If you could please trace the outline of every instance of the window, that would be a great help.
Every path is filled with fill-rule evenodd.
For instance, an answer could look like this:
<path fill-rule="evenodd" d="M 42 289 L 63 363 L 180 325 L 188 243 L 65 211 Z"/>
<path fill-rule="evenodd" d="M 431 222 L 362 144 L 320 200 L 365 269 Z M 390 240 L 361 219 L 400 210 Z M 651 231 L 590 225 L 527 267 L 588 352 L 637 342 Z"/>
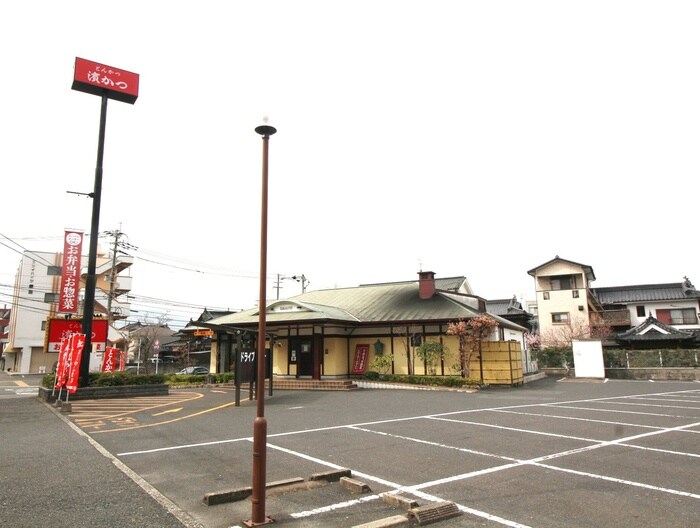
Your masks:
<path fill-rule="evenodd" d="M 47 303 L 58 303 L 59 301 L 59 294 L 57 293 L 45 293 L 44 296 L 44 302 Z"/>
<path fill-rule="evenodd" d="M 569 314 L 567 313 L 553 313 L 551 314 L 552 318 L 552 323 L 555 324 L 565 324 L 569 322 Z"/>
<path fill-rule="evenodd" d="M 548 291 L 544 291 L 546 292 L 543 292 L 543 299 L 545 300 L 549 300 L 550 298 L 549 292 Z"/>
<path fill-rule="evenodd" d="M 683 309 L 656 309 L 656 318 L 661 322 L 665 324 L 678 325 L 684 325 L 697 324 L 698 320 L 695 308 L 687 308 Z"/>
<path fill-rule="evenodd" d="M 47 275 L 52 276 L 50 275 L 55 275 L 60 276 L 62 273 L 62 268 L 61 266 L 49 265 L 51 266 L 47 266 Z"/>
<path fill-rule="evenodd" d="M 636 306 L 636 313 L 638 317 L 646 317 L 645 306 L 641 305 L 637 305 L 639 306 Z"/>
<path fill-rule="evenodd" d="M 563 275 L 561 276 L 555 276 L 551 277 L 550 281 L 552 290 L 561 290 L 576 289 L 576 277 L 573 275 Z"/>
<path fill-rule="evenodd" d="M 575 298 L 579 298 L 579 290 L 575 289 L 576 290 L 572 290 L 572 297 Z"/>

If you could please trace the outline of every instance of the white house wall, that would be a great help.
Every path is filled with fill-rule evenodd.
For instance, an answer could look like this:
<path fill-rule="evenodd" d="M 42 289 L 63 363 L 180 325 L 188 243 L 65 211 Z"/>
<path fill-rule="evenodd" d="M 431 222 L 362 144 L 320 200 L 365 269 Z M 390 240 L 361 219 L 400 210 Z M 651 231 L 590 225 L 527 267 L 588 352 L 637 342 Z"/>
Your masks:
<path fill-rule="evenodd" d="M 568 325 L 552 322 L 552 314 L 559 313 L 568 313 L 571 324 L 575 326 L 579 323 L 588 324 L 589 318 L 589 312 L 587 294 L 588 280 L 582 267 L 568 262 L 556 261 L 538 270 L 535 279 L 536 286 L 537 308 L 540 334 L 544 341 L 548 334 L 555 333 L 557 329 Z M 576 275 L 578 289 L 551 290 L 551 276 Z M 574 291 L 578 293 L 578 297 L 574 297 Z"/>
<path fill-rule="evenodd" d="M 639 302 L 626 305 L 630 315 L 631 328 L 637 326 L 643 323 L 650 315 L 658 319 L 657 314 L 657 310 L 669 309 L 693 309 L 697 315 L 700 311 L 697 299 L 684 301 L 682 300 L 675 300 L 671 302 Z M 700 324 L 682 325 L 673 324 L 672 327 L 685 330 L 700 328 Z M 641 317 L 637 315 L 637 306 L 645 306 L 645 316 Z"/>

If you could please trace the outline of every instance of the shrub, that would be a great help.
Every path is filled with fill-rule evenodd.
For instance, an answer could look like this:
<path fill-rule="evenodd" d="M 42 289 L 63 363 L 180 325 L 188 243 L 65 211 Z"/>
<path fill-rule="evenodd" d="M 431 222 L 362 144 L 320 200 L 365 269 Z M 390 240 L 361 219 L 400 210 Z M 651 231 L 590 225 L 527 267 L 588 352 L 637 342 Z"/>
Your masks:
<path fill-rule="evenodd" d="M 573 368 L 573 350 L 570 348 L 561 348 L 551 347 L 533 351 L 534 356 L 537 360 L 540 368 Z"/>
<path fill-rule="evenodd" d="M 379 375 L 377 372 L 369 371 L 365 374 L 365 379 L 372 380 L 380 380 L 389 382 L 410 384 L 431 386 L 454 387 L 458 388 L 460 387 L 478 385 L 478 382 L 470 381 L 459 376 L 430 376 L 408 375 L 401 375 L 393 374 Z"/>
<path fill-rule="evenodd" d="M 370 369 L 379 375 L 383 375 L 388 373 L 390 371 L 393 364 L 394 358 L 393 354 L 386 354 L 377 356 L 368 364 L 369 369 Z"/>

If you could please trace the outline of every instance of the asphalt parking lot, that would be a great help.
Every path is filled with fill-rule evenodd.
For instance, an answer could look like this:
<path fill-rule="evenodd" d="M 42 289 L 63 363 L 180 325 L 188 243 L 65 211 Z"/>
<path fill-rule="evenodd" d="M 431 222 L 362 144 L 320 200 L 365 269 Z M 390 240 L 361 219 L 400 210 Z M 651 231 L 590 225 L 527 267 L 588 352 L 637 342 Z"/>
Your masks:
<path fill-rule="evenodd" d="M 267 484 L 296 478 L 298 483 L 268 490 L 264 512 L 277 524 L 302 527 L 348 527 L 408 513 L 385 497 L 403 498 L 424 509 L 443 500 L 455 507 L 460 515 L 441 521 L 434 526 L 631 527 L 647 526 L 686 527 L 700 523 L 700 385 L 694 382 L 564 381 L 549 378 L 516 388 L 490 388 L 476 392 L 416 390 L 358 390 L 350 392 L 277 391 L 265 401 L 267 432 Z M 72 412 L 61 417 L 86 434 L 137 484 L 176 514 L 183 525 L 222 528 L 241 526 L 252 517 L 250 499 L 207 506 L 205 496 L 250 487 L 252 480 L 252 442 L 255 402 L 244 401 L 239 408 L 233 405 L 233 390 L 219 387 L 170 391 L 168 398 L 74 402 Z M 313 482 L 310 476 L 349 469 L 354 482 L 364 484 L 362 491 L 338 483 Z"/>

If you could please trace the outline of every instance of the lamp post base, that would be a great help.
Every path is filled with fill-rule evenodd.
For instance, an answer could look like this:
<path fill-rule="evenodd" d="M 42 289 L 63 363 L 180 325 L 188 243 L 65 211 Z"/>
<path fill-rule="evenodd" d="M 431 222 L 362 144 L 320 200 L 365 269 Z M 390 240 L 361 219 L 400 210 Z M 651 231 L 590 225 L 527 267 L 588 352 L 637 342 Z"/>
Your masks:
<path fill-rule="evenodd" d="M 268 517 L 264 517 L 266 518 L 261 522 L 257 522 L 257 523 L 251 520 L 242 521 L 242 524 L 247 527 L 250 528 L 272 524 L 274 523 L 274 520 Z"/>

